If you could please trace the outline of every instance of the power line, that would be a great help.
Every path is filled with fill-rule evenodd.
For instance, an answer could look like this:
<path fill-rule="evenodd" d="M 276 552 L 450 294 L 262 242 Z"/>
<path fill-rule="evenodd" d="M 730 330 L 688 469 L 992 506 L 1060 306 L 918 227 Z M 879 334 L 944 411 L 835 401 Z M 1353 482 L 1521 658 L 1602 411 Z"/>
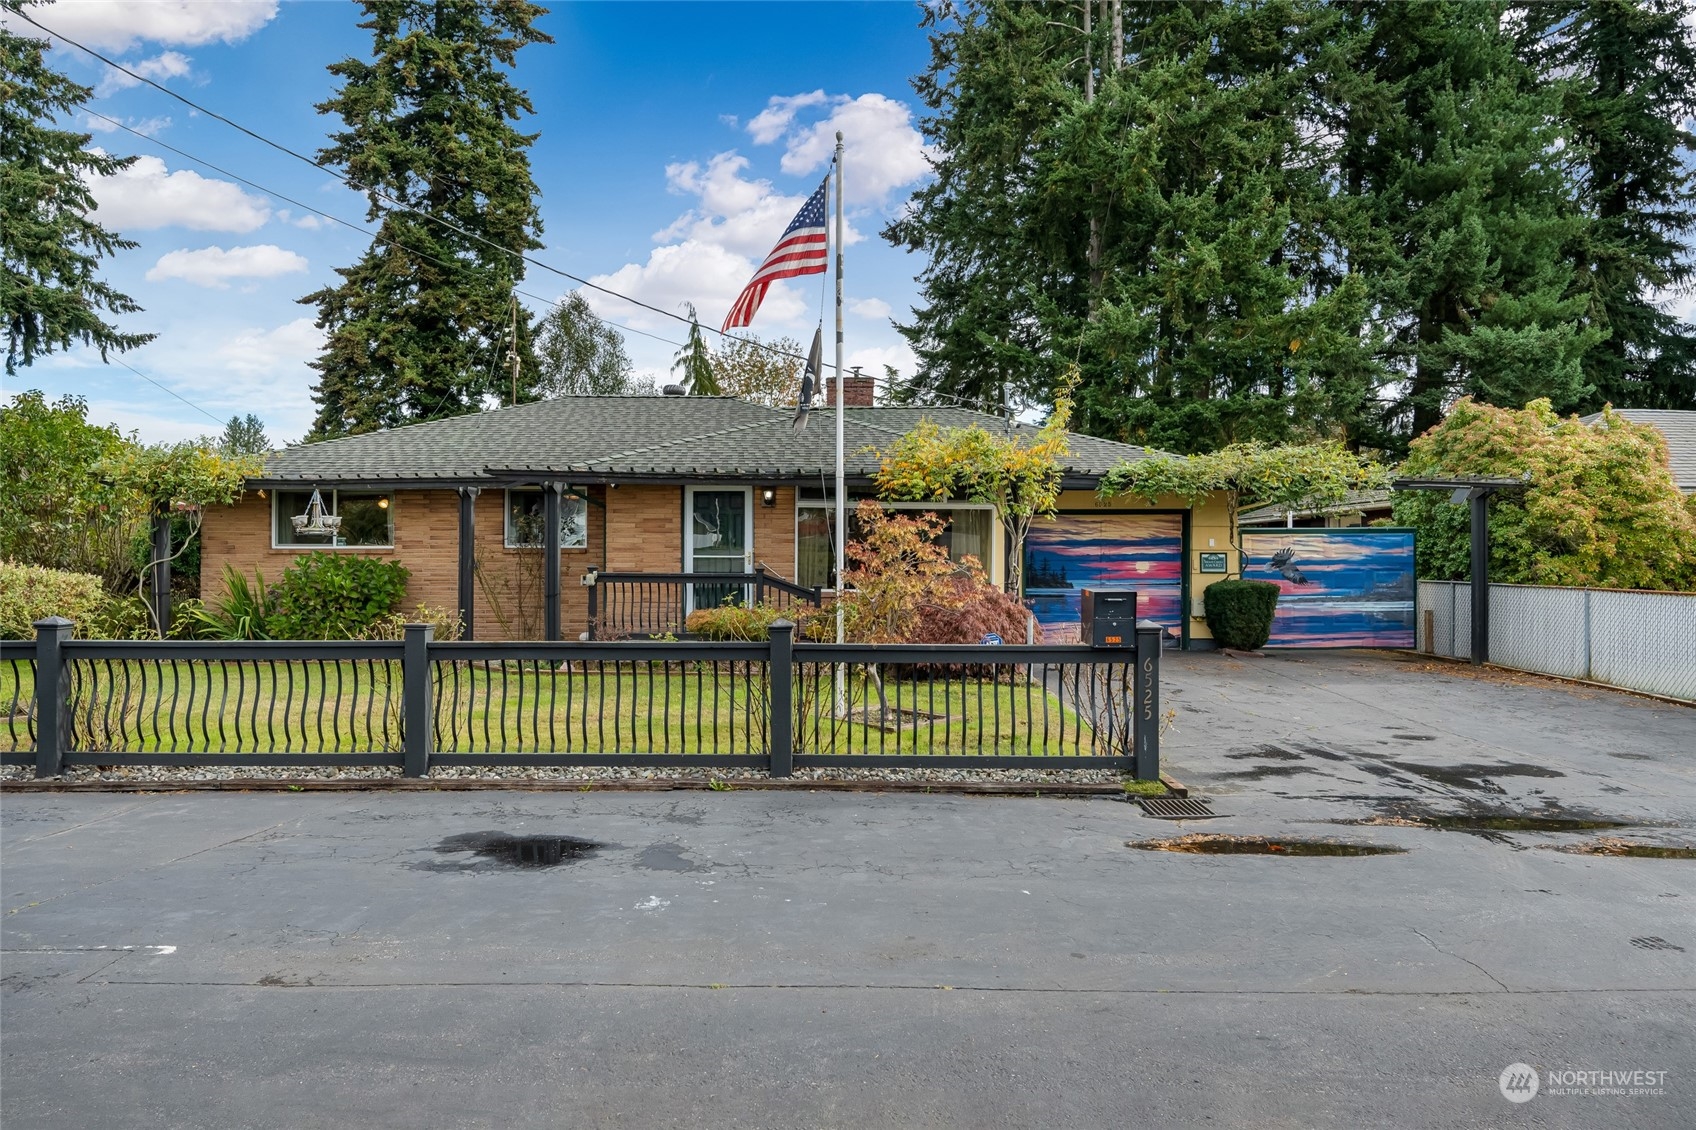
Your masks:
<path fill-rule="evenodd" d="M 356 191 L 364 192 L 389 204 L 390 210 L 410 213 L 439 224 L 455 233 L 477 241 L 526 263 L 600 292 L 685 324 L 699 324 L 693 320 L 608 288 L 539 260 L 524 252 L 505 247 L 438 215 L 414 207 L 371 186 L 364 186 L 334 168 L 240 124 L 135 71 L 89 47 L 54 30 L 20 9 L 15 14 L 49 35 L 91 56 L 140 83 L 151 87 L 204 115 L 220 122 L 265 145 L 330 175 Z M 708 326 L 709 330 L 727 339 L 746 341 L 770 349 L 757 340 L 738 338 Z M 770 350 L 798 360 L 806 360 L 801 355 L 779 350 Z"/>
<path fill-rule="evenodd" d="M 332 176 L 355 191 L 362 191 L 390 205 L 389 210 L 416 215 L 538 268 L 683 324 L 697 326 L 699 322 L 598 284 L 522 252 L 502 246 L 443 217 L 411 206 L 373 187 L 364 186 L 339 171 L 243 125 L 131 69 L 101 53 L 50 28 L 20 9 L 16 14 L 39 29 L 137 81 L 273 149 Z M 286 202 L 411 253 L 441 264 L 439 259 L 268 188 L 143 133 L 83 105 L 86 112 L 161 147 Z M 702 327 L 726 340 L 751 345 L 772 354 L 805 363 L 807 356 L 775 347 L 756 338 L 728 334 L 709 325 Z M 924 395 L 952 401 L 957 405 L 982 411 L 981 402 L 928 389 Z M 611 320 L 591 313 L 605 324 L 675 346 L 682 344 Z M 515 287 L 514 292 L 551 306 L 558 303 Z"/>
<path fill-rule="evenodd" d="M 182 396 L 163 384 L 137 369 L 119 357 L 114 356 L 110 359 L 115 361 L 120 365 L 213 421 L 220 426 L 224 426 L 228 421 L 219 418 Z"/>

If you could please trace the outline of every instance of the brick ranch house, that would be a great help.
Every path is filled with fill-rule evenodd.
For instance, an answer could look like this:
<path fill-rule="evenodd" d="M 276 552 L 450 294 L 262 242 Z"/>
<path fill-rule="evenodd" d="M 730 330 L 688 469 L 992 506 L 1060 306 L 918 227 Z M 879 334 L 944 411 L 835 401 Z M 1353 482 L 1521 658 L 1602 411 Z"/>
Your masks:
<path fill-rule="evenodd" d="M 566 397 L 295 447 L 271 454 L 236 505 L 208 510 L 202 528 L 202 591 L 215 601 L 226 565 L 274 581 L 296 556 L 313 550 L 372 555 L 403 563 L 410 571 L 407 602 L 458 611 L 473 639 L 577 638 L 589 625 L 586 574 L 764 571 L 813 589 L 831 586 L 835 423 L 832 410 L 815 411 L 805 431 L 794 430 L 791 412 L 727 398 L 668 396 Z M 1074 434 L 1058 516 L 1033 526 L 1027 549 L 1026 594 L 1048 641 L 1075 638 L 1078 589 L 1093 586 L 1136 587 L 1146 614 L 1160 620 L 1187 645 L 1211 646 L 1195 593 L 1236 565 L 1221 499 L 1192 509 L 1181 500 L 1099 499 L 1094 492 L 1101 476 L 1119 462 L 1151 457 L 1143 448 Z M 846 384 L 845 453 L 849 505 L 872 495 L 879 450 L 926 418 L 945 426 L 1008 427 L 1000 418 L 962 409 L 871 406 L 870 378 Z M 1006 535 L 991 507 L 952 502 L 910 505 L 950 519 L 945 539 L 952 555 L 976 554 L 998 583 L 1006 574 Z M 335 536 L 297 534 L 290 518 L 305 513 L 313 491 L 342 525 Z M 547 509 L 558 507 L 558 576 L 546 571 Z"/>

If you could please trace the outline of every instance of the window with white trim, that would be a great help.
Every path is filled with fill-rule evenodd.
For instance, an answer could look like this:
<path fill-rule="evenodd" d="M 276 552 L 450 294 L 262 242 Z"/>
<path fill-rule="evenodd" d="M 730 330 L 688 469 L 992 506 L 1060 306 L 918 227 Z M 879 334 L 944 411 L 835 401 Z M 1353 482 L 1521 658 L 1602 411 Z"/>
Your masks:
<path fill-rule="evenodd" d="M 510 548 L 542 548 L 544 543 L 544 492 L 538 488 L 511 488 L 506 491 L 505 510 L 505 547 Z M 588 501 L 579 494 L 565 493 L 560 498 L 560 546 L 564 549 L 582 549 L 587 547 Z"/>
<path fill-rule="evenodd" d="M 273 521 L 273 548 L 389 548 L 393 546 L 394 495 L 390 492 L 350 491 L 322 488 L 320 498 L 327 514 L 342 519 L 339 528 L 334 534 L 296 532 L 291 518 L 305 513 L 313 491 L 277 490 L 272 493 Z"/>
<path fill-rule="evenodd" d="M 995 546 L 998 528 L 993 507 L 989 505 L 945 502 L 903 503 L 882 502 L 884 509 L 935 513 L 946 521 L 945 529 L 934 539 L 947 550 L 951 560 L 958 561 L 968 555 L 976 558 L 989 575 L 997 575 Z M 830 588 L 834 564 L 834 501 L 807 499 L 797 503 L 797 584 L 816 588 Z M 860 535 L 854 509 L 859 499 L 850 499 L 847 507 L 848 537 L 851 542 Z"/>

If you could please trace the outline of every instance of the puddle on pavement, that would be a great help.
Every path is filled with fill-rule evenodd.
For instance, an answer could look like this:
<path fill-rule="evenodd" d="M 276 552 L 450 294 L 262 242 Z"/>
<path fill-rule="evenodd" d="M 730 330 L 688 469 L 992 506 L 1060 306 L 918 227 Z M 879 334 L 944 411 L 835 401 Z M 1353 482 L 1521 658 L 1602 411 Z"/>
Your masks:
<path fill-rule="evenodd" d="M 444 873 L 506 869 L 543 869 L 577 861 L 604 845 L 570 836 L 544 835 L 517 836 L 500 832 L 475 832 L 448 836 L 433 849 L 439 854 L 449 855 L 471 854 L 472 859 L 417 862 L 409 865 L 413 869 Z"/>
<path fill-rule="evenodd" d="M 686 858 L 687 849 L 681 845 L 673 843 L 660 843 L 651 845 L 640 852 L 637 859 L 637 866 L 645 870 L 679 872 L 695 872 L 711 870 Z"/>
<path fill-rule="evenodd" d="M 1297 856 L 1323 856 L 1328 857 L 1403 854 L 1407 849 L 1392 846 L 1287 838 L 1274 838 L 1198 833 L 1173 838 L 1149 840 L 1128 841 L 1127 846 L 1138 850 L 1159 851 L 1187 854 Z"/>
<path fill-rule="evenodd" d="M 1622 840 L 1615 838 L 1604 837 L 1583 843 L 1555 845 L 1538 845 L 1544 849 L 1580 855 L 1632 858 L 1675 859 L 1689 860 L 1696 859 L 1696 847 L 1655 845 Z"/>
<path fill-rule="evenodd" d="M 1362 820 L 1340 821 L 1351 825 L 1419 827 L 1473 833 L 1535 832 L 1550 833 L 1589 831 L 1630 827 L 1629 822 L 1595 817 L 1533 815 L 1505 812 L 1480 812 L 1456 814 L 1444 814 L 1426 811 L 1414 812 L 1404 808 L 1393 812 Z"/>

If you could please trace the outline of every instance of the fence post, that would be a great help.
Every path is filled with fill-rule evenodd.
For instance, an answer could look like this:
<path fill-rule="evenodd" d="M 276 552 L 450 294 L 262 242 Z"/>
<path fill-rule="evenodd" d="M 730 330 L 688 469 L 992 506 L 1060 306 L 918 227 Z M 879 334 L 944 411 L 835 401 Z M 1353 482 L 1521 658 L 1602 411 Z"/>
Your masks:
<path fill-rule="evenodd" d="M 598 574 L 591 568 L 590 573 L 592 580 L 587 583 L 587 639 L 594 642 L 598 637 L 599 603 L 599 582 Z"/>
<path fill-rule="evenodd" d="M 793 767 L 793 697 L 794 663 L 793 640 L 795 624 L 782 618 L 772 623 L 769 630 L 770 651 L 768 660 L 770 717 L 768 722 L 770 773 L 772 777 L 791 777 Z"/>
<path fill-rule="evenodd" d="M 433 710 L 429 647 L 433 639 L 433 624 L 407 623 L 405 627 L 403 661 L 404 775 L 410 777 L 427 776 L 433 741 Z"/>
<path fill-rule="evenodd" d="M 1133 718 L 1134 765 L 1133 776 L 1138 781 L 1158 781 L 1160 774 L 1160 739 L 1159 670 L 1163 628 L 1152 620 L 1137 621 L 1136 634 Z"/>
<path fill-rule="evenodd" d="M 1583 591 L 1584 597 L 1584 644 L 1585 680 L 1593 679 L 1592 613 L 1591 589 L 1585 587 Z"/>
<path fill-rule="evenodd" d="M 74 624 L 65 618 L 54 616 L 34 622 L 36 645 L 35 706 L 37 723 L 36 774 L 37 778 L 57 776 L 62 772 L 62 758 L 69 745 L 70 723 L 65 684 L 62 646 L 71 636 Z"/>

